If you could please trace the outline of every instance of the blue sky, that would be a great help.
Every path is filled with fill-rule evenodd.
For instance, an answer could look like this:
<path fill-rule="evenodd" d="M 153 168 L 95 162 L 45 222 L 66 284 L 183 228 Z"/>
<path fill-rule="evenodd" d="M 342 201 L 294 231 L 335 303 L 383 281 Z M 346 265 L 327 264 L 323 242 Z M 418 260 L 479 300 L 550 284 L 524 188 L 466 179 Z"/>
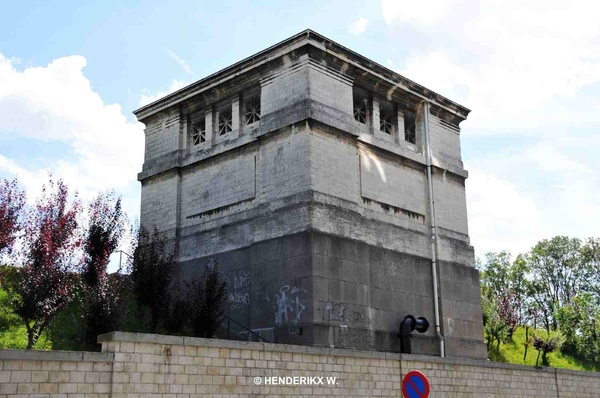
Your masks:
<path fill-rule="evenodd" d="M 313 1 L 295 2 L 255 1 L 88 2 L 47 1 L 40 5 L 10 1 L 0 15 L 0 178 L 13 178 L 16 174 L 32 199 L 38 192 L 47 170 L 65 179 L 87 201 L 100 190 L 112 188 L 123 195 L 125 208 L 132 217 L 139 213 L 139 184 L 135 178 L 143 160 L 143 127 L 131 113 L 140 106 L 309 28 L 473 110 L 467 121 L 461 124 L 463 159 L 470 174 L 467 185 L 470 236 L 477 254 L 505 249 L 515 253 L 524 252 L 539 240 L 561 234 L 580 237 L 598 236 L 600 222 L 598 162 L 600 143 L 600 23 L 596 20 L 600 10 L 594 3 L 575 1 L 495 1 L 433 0 L 421 2 L 393 0 L 369 1 Z"/>

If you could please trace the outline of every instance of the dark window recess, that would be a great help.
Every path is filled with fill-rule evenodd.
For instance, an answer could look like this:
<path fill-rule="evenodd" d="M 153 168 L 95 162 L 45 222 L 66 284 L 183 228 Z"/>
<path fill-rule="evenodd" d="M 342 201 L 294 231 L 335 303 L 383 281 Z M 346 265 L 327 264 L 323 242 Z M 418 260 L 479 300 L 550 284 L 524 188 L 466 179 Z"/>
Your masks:
<path fill-rule="evenodd" d="M 413 144 L 416 144 L 416 126 L 415 119 L 410 117 L 407 117 L 405 114 L 404 121 L 405 141 L 409 142 Z"/>
<path fill-rule="evenodd" d="M 232 131 L 232 114 L 231 110 L 228 110 L 220 112 L 219 113 L 218 125 L 219 129 L 219 136 L 222 136 L 227 134 Z"/>
<path fill-rule="evenodd" d="M 206 125 L 205 120 L 203 120 L 192 125 L 192 145 L 196 146 L 206 141 Z"/>
<path fill-rule="evenodd" d="M 255 98 L 250 100 L 245 103 L 245 124 L 248 125 L 259 121 L 261 115 L 260 98 Z"/>
<path fill-rule="evenodd" d="M 358 99 L 360 100 L 354 100 L 353 110 L 354 118 L 359 122 L 363 124 L 366 124 L 367 118 L 367 104 L 366 100 Z"/>
<path fill-rule="evenodd" d="M 391 135 L 392 133 L 392 117 L 390 113 L 386 111 L 381 110 L 380 113 L 380 131 Z"/>

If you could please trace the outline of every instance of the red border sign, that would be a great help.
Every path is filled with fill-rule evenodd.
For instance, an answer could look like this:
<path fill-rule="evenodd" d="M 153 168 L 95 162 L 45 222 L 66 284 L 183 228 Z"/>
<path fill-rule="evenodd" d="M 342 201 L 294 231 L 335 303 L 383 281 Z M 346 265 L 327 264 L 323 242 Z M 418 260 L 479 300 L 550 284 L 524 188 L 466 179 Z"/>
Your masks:
<path fill-rule="evenodd" d="M 411 371 L 404 376 L 402 383 L 402 393 L 405 398 L 426 398 L 429 396 L 430 388 L 429 381 L 423 373 L 419 371 Z"/>

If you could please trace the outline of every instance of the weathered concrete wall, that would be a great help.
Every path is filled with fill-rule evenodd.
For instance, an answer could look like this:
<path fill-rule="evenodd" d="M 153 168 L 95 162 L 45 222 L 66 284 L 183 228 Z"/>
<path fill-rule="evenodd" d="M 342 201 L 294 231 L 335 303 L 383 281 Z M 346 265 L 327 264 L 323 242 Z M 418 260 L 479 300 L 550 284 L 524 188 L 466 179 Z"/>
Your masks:
<path fill-rule="evenodd" d="M 407 315 L 424 316 L 432 322 L 434 318 L 430 259 L 378 247 L 362 242 L 316 232 L 303 232 L 256 243 L 246 248 L 214 254 L 228 280 L 228 302 L 226 310 L 230 317 L 272 342 L 399 352 L 401 347 L 397 336 L 402 319 Z M 480 337 L 482 325 L 478 272 L 471 267 L 449 262 L 443 264 L 444 272 L 440 279 L 445 288 L 442 303 L 443 320 L 447 325 L 447 346 L 450 353 L 455 356 L 486 357 L 486 349 Z M 440 354 L 432 327 L 426 334 L 415 334 L 413 341 L 413 353 Z M 203 257 L 182 263 L 180 270 L 182 278 L 188 278 L 210 257 Z"/>
<path fill-rule="evenodd" d="M 374 396 L 401 397 L 401 381 L 409 371 L 418 370 L 424 373 L 430 382 L 430 398 L 477 397 L 535 397 L 586 398 L 597 397 L 600 390 L 600 373 L 582 372 L 494 363 L 484 360 L 444 359 L 426 356 L 407 355 L 354 350 L 321 348 L 154 335 L 116 333 L 100 336 L 104 353 L 81 353 L 0 351 L 0 398 L 198 398 L 202 396 L 225 397 L 288 396 L 336 396 L 355 397 Z M 265 385 L 266 377 L 324 377 L 323 384 L 309 385 Z M 336 379 L 328 384 L 327 377 Z M 259 378 L 260 384 L 255 384 L 255 378 Z"/>

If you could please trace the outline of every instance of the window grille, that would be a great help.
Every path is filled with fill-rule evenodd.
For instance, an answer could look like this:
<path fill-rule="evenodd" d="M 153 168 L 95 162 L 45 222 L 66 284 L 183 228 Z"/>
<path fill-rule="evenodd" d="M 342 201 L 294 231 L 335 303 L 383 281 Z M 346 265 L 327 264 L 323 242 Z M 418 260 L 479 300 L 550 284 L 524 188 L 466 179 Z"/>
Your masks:
<path fill-rule="evenodd" d="M 206 125 L 205 120 L 200 121 L 200 122 L 193 124 L 192 129 L 192 145 L 195 146 L 205 142 L 206 140 Z"/>
<path fill-rule="evenodd" d="M 363 124 L 366 124 L 367 120 L 367 105 L 366 100 L 359 99 L 354 101 L 353 112 L 355 120 Z"/>
<path fill-rule="evenodd" d="M 261 115 L 260 98 L 253 98 L 245 103 L 245 124 L 248 125 L 259 121 Z"/>
<path fill-rule="evenodd" d="M 219 136 L 222 136 L 227 134 L 232 131 L 232 114 L 231 110 L 227 110 L 225 111 L 219 112 L 218 124 L 219 130 Z"/>
<path fill-rule="evenodd" d="M 380 112 L 380 131 L 391 135 L 392 133 L 392 118 L 391 114 L 386 111 L 382 110 Z"/>
<path fill-rule="evenodd" d="M 416 144 L 416 130 L 415 119 L 410 117 L 404 116 L 404 121 L 405 141 L 409 142 L 413 144 Z"/>

